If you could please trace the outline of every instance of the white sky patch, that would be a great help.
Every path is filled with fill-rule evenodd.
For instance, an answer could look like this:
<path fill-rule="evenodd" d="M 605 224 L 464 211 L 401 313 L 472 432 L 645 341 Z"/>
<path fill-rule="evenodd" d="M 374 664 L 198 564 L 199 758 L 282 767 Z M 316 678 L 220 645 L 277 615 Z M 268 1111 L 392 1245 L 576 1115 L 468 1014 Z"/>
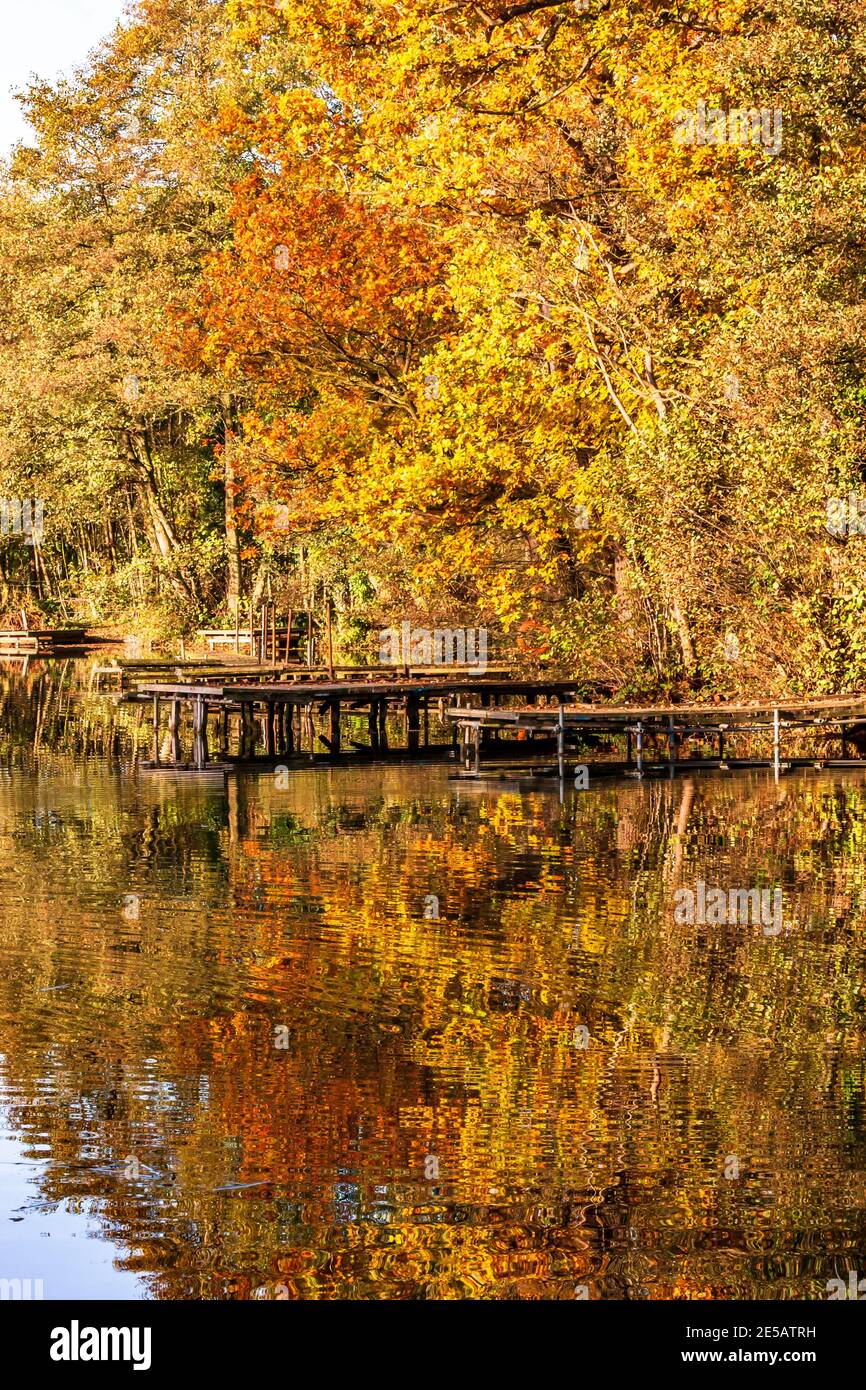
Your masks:
<path fill-rule="evenodd" d="M 33 76 L 48 80 L 70 73 L 85 60 L 101 39 L 109 34 L 125 10 L 125 0 L 0 0 L 2 4 L 2 39 L 0 43 L 0 157 L 5 157 L 19 139 L 28 139 L 31 133 L 12 94 L 14 90 L 25 88 Z"/>

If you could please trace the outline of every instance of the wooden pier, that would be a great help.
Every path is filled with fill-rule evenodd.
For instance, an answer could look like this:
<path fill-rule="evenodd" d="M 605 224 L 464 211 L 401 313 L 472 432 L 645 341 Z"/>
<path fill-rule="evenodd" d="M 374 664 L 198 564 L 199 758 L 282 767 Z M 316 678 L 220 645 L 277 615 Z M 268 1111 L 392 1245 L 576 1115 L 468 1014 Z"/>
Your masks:
<path fill-rule="evenodd" d="M 376 664 L 328 667 L 307 665 L 299 662 L 278 664 L 264 663 L 253 657 L 215 656 L 209 657 L 144 658 L 119 656 L 92 669 L 89 688 L 97 693 L 102 690 L 140 693 L 148 682 L 222 686 L 247 683 L 270 684 L 331 681 L 389 682 L 401 678 L 416 680 L 441 678 L 441 669 L 417 666 L 386 668 Z M 506 668 L 491 668 L 485 672 L 487 681 L 507 681 L 511 674 Z"/>
<path fill-rule="evenodd" d="M 14 656 L 77 652 L 85 649 L 88 644 L 86 628 L 41 629 L 25 627 L 18 629 L 0 629 L 0 656 Z"/>
<path fill-rule="evenodd" d="M 380 755 L 389 751 L 388 718 L 401 713 L 405 722 L 405 753 L 412 755 L 431 748 L 430 727 L 432 713 L 446 726 L 448 711 L 466 700 L 483 709 L 506 697 L 566 699 L 575 695 L 575 682 L 518 681 L 488 672 L 476 676 L 466 671 L 446 677 L 419 674 L 371 679 L 316 680 L 287 668 L 255 681 L 145 682 L 123 698 L 128 701 L 148 701 L 151 705 L 156 750 L 165 710 L 172 749 L 171 762 L 180 762 L 180 732 L 183 713 L 192 714 L 193 766 L 204 766 L 209 759 L 212 715 L 217 717 L 216 735 L 221 757 L 228 757 L 231 723 L 237 728 L 240 760 L 250 759 L 260 745 L 265 757 L 315 755 L 323 748 L 325 756 L 336 757 L 347 747 L 364 754 Z M 364 744 L 344 738 L 344 719 L 361 717 L 366 722 L 367 740 Z M 442 749 L 453 746 L 457 731 L 447 733 Z M 328 732 L 316 727 L 317 718 Z"/>
<path fill-rule="evenodd" d="M 513 766 L 519 755 L 555 751 L 555 772 L 562 781 L 569 773 L 569 754 L 574 754 L 571 770 L 586 766 L 586 750 L 606 741 L 610 753 L 616 740 L 622 747 L 625 758 L 608 757 L 596 767 L 640 777 L 654 774 L 715 768 L 770 767 L 777 777 L 788 767 L 864 767 L 863 759 L 848 756 L 852 748 L 866 755 L 866 694 L 783 704 L 610 707 L 558 702 L 555 709 L 493 707 L 489 705 L 449 709 L 448 716 L 456 732 L 462 770 L 480 776 L 485 756 Z M 766 745 L 766 755 L 737 756 L 736 743 L 743 738 Z M 820 751 L 805 755 L 791 746 L 818 739 Z M 838 757 L 827 750 L 838 746 Z"/>
<path fill-rule="evenodd" d="M 865 767 L 866 752 L 866 694 L 798 702 L 631 707 L 583 703 L 586 693 L 576 681 L 519 680 L 501 672 L 392 672 L 347 670 L 339 680 L 291 667 L 258 672 L 254 679 L 243 667 L 221 680 L 144 681 L 122 699 L 151 704 L 156 765 L 160 765 L 160 736 L 166 714 L 171 751 L 168 765 L 204 767 L 209 760 L 213 740 L 226 767 L 255 758 L 335 758 L 342 754 L 378 757 L 398 751 L 390 742 L 389 721 L 400 715 L 404 732 L 398 750 L 405 755 L 451 750 L 463 776 L 489 775 L 493 763 L 505 775 L 534 762 L 536 774 L 564 779 L 587 767 L 591 755 L 595 770 L 643 778 L 663 772 L 766 767 L 778 775 L 789 767 Z M 192 724 L 193 750 L 191 763 L 181 757 L 181 730 L 184 714 Z M 362 720 L 364 741 L 349 737 L 348 722 Z M 236 733 L 238 754 L 229 752 Z M 433 719 L 439 739 L 430 734 Z"/>

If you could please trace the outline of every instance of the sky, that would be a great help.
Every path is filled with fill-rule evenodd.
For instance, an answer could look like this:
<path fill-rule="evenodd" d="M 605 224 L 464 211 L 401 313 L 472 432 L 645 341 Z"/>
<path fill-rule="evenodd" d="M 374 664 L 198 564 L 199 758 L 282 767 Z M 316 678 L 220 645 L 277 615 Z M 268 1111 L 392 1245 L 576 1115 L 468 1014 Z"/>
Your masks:
<path fill-rule="evenodd" d="M 111 31 L 124 9 L 124 0 L 0 0 L 2 15 L 2 38 L 0 42 L 0 156 L 5 156 L 17 140 L 27 135 L 28 128 L 11 93 L 15 89 L 25 86 L 33 73 L 41 78 L 52 79 L 80 64 L 99 40 Z"/>

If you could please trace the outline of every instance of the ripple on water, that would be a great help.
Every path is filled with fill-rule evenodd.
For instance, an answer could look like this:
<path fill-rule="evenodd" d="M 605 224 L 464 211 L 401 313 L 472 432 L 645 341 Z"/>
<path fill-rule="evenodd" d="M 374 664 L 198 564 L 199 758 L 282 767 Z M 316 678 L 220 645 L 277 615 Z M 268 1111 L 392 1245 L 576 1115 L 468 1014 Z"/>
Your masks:
<path fill-rule="evenodd" d="M 82 1295 L 162 1297 L 571 1297 L 585 1284 L 593 1297 L 812 1297 L 864 1257 L 864 1020 L 866 1016 L 866 786 L 829 777 L 791 776 L 781 790 L 758 774 L 650 785 L 608 783 L 584 795 L 465 793 L 437 766 L 297 769 L 281 791 L 270 776 L 237 774 L 222 784 L 184 784 L 57 753 L 46 770 L 23 766 L 0 782 L 0 1209 L 4 1277 L 39 1276 Z M 784 930 L 768 935 L 760 922 L 679 920 L 676 893 L 701 884 L 729 889 L 782 888 Z"/>

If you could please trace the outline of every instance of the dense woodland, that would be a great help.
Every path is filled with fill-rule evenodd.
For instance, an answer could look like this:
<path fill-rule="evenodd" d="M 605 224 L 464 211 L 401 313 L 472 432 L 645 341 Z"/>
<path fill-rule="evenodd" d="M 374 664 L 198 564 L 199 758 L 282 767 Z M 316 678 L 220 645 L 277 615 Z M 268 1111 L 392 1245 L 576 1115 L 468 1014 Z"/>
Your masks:
<path fill-rule="evenodd" d="M 865 491 L 864 374 L 866 7 L 857 0 L 699 0 L 683 8 L 666 0 L 401 0 L 140 0 L 84 68 L 56 86 L 36 81 L 22 94 L 34 137 L 8 159 L 0 194 L 0 494 L 45 502 L 41 535 L 0 537 L 1 605 L 59 621 L 111 622 L 167 636 L 222 622 L 266 596 L 295 608 L 333 604 L 340 654 L 358 656 L 387 624 L 486 626 L 497 651 L 527 669 L 571 670 L 616 693 L 846 689 L 866 681 L 860 491 Z M 740 136 L 712 111 L 766 113 L 777 141 Z M 828 526 L 828 503 L 850 497 L 854 524 Z M 683 139 L 684 113 L 712 113 L 703 137 Z"/>

